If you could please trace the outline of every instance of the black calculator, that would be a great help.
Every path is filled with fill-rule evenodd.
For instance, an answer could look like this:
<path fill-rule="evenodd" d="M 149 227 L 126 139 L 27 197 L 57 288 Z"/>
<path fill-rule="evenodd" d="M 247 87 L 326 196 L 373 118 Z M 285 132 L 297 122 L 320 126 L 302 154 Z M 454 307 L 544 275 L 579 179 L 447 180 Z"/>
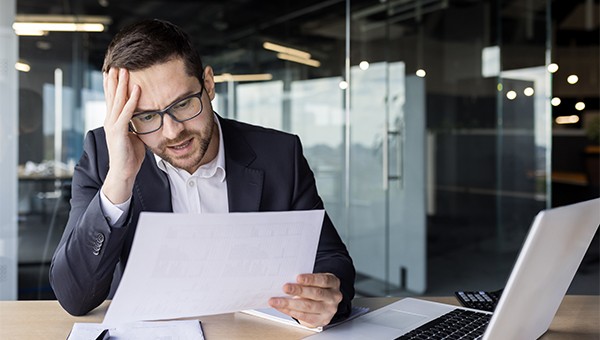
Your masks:
<path fill-rule="evenodd" d="M 501 295 L 503 290 L 502 289 L 495 291 L 456 291 L 455 294 L 456 297 L 462 306 L 466 307 L 486 311 L 493 312 Z"/>

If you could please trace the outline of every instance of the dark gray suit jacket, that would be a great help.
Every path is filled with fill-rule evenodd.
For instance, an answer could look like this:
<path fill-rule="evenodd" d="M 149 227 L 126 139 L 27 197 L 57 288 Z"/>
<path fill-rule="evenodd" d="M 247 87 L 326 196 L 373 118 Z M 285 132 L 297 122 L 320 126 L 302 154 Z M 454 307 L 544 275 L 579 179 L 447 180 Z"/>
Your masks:
<path fill-rule="evenodd" d="M 166 174 L 158 168 L 153 154 L 148 150 L 134 185 L 130 209 L 124 227 L 111 228 L 100 206 L 99 191 L 107 175 L 109 164 L 104 130 L 100 128 L 87 133 L 83 154 L 75 169 L 72 185 L 71 211 L 65 231 L 53 257 L 50 270 L 50 282 L 57 298 L 65 310 L 74 315 L 84 315 L 99 305 L 108 297 L 112 282 L 113 288 L 118 284 L 119 274 L 113 283 L 114 272 L 120 273 L 126 265 L 140 211 L 172 212 L 170 186 Z M 303 155 L 301 143 L 297 136 L 270 129 L 250 125 L 219 117 L 224 143 L 229 208 L 230 212 L 278 211 L 323 209 L 323 202 L 318 195 L 313 174 Z M 323 225 L 313 272 L 331 272 L 341 280 L 341 290 L 344 297 L 339 306 L 335 319 L 347 316 L 350 310 L 350 302 L 354 295 L 354 282 L 355 272 L 350 255 L 326 213 Z"/>

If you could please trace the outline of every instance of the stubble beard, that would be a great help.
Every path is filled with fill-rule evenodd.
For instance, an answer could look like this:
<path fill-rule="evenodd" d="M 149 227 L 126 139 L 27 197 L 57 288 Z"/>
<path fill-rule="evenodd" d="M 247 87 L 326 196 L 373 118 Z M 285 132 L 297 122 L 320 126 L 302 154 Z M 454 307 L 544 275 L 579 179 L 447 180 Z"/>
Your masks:
<path fill-rule="evenodd" d="M 164 140 L 156 149 L 151 151 L 172 165 L 177 168 L 183 169 L 191 173 L 198 169 L 208 149 L 216 123 L 212 121 L 202 131 L 194 130 L 184 130 L 176 139 Z M 175 145 L 181 143 L 190 139 L 191 137 L 195 141 L 199 141 L 199 149 L 190 155 L 186 155 L 179 157 L 175 157 L 167 153 L 167 145 Z M 205 160 L 204 163 L 206 163 L 211 160 Z"/>

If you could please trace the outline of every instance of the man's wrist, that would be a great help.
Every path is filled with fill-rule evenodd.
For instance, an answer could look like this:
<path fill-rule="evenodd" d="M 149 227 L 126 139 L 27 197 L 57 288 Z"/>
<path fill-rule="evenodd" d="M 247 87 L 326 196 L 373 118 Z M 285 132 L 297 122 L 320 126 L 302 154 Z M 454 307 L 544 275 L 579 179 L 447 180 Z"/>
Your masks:
<path fill-rule="evenodd" d="M 100 203 L 102 212 L 110 226 L 114 227 L 118 225 L 123 221 L 127 214 L 126 212 L 128 211 L 131 204 L 131 195 L 124 203 L 115 204 L 110 201 L 101 188 L 100 193 Z"/>
<path fill-rule="evenodd" d="M 131 198 L 134 179 L 115 179 L 109 172 L 103 185 L 101 191 L 105 196 L 112 204 L 116 205 L 124 203 Z"/>

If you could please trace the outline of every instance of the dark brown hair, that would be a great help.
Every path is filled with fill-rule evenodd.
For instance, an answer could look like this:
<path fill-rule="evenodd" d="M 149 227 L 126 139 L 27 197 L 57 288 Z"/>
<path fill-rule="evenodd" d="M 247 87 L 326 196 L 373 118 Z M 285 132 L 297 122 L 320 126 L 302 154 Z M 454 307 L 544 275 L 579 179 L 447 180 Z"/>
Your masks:
<path fill-rule="evenodd" d="M 127 26 L 117 33 L 109 45 L 105 57 L 102 71 L 107 72 L 111 67 L 124 68 L 130 71 L 139 71 L 155 65 L 163 63 L 175 58 L 182 58 L 188 75 L 197 77 L 202 82 L 203 65 L 200 56 L 193 46 L 187 33 L 177 26 L 167 21 L 154 19 L 144 20 Z"/>

